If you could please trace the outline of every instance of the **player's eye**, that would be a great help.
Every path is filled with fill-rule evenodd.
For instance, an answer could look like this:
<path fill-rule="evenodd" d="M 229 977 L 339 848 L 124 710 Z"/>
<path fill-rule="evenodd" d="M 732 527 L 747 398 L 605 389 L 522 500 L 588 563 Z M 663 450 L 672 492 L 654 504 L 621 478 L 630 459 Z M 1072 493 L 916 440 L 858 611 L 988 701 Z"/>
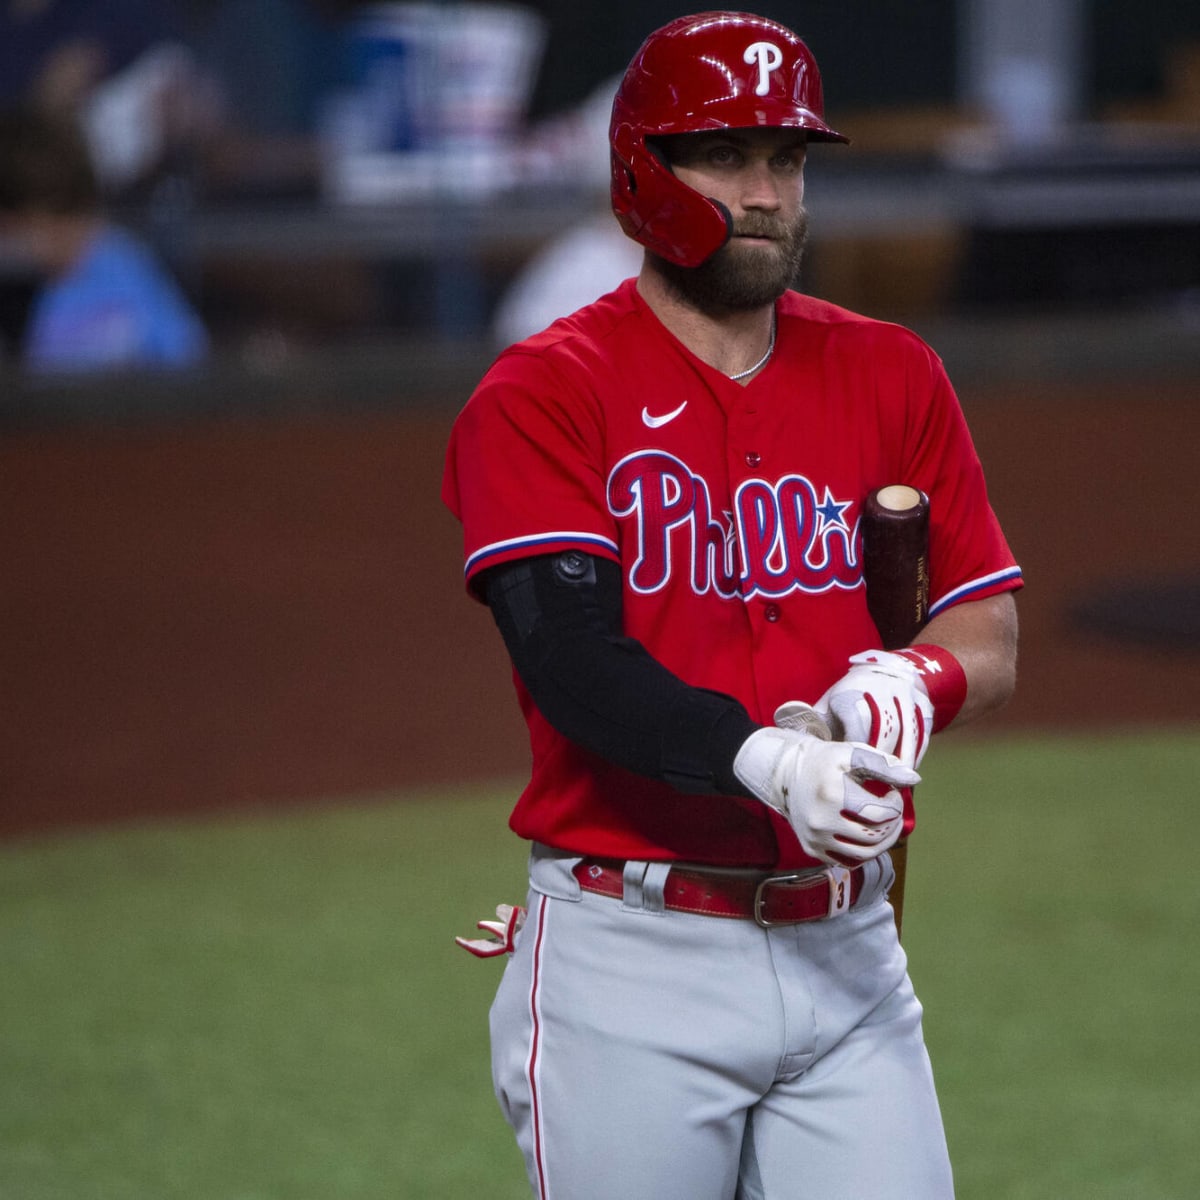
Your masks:
<path fill-rule="evenodd" d="M 720 167 L 731 167 L 739 165 L 742 161 L 742 153 L 735 147 L 728 144 L 718 144 L 709 149 L 707 157 L 710 164 Z"/>

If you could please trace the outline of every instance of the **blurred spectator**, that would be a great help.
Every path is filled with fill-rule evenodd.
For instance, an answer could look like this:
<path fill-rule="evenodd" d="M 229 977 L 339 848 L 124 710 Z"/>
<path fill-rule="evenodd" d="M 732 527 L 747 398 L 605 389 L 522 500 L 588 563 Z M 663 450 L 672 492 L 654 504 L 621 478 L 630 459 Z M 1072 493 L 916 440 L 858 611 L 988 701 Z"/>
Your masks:
<path fill-rule="evenodd" d="M 19 103 L 62 115 L 75 114 L 96 85 L 125 69 L 151 47 L 170 39 L 176 31 L 165 15 L 166 7 L 140 0 L 4 0 L 0 5 L 0 99 L 7 108 Z"/>
<path fill-rule="evenodd" d="M 530 177 L 549 183 L 555 177 L 572 179 L 595 195 L 595 207 L 557 237 L 549 241 L 520 271 L 499 300 L 492 324 L 492 341 L 502 348 L 537 333 L 556 320 L 599 298 L 642 269 L 642 248 L 624 234 L 612 214 L 608 185 L 609 174 L 608 131 L 612 102 L 619 78 L 615 76 L 601 84 L 576 108 L 542 121 L 533 128 L 524 151 Z"/>
<path fill-rule="evenodd" d="M 83 371 L 143 367 L 182 367 L 197 364 L 208 354 L 207 333 L 172 277 L 137 238 L 109 221 L 102 211 L 96 179 L 85 144 L 74 123 L 27 110 L 0 112 L 0 237 L 10 261 L 28 264 L 40 277 L 22 335 L 20 362 L 29 371 Z"/>
<path fill-rule="evenodd" d="M 105 195 L 120 197 L 148 187 L 163 170 L 177 170 L 176 159 L 185 154 L 212 119 L 213 97 L 184 44 L 175 5 L 147 0 L 0 0 L 0 105 L 28 107 L 54 118 L 76 120 L 85 134 L 93 166 Z"/>
<path fill-rule="evenodd" d="M 551 241 L 525 265 L 500 298 L 493 320 L 492 335 L 497 348 L 503 348 L 543 330 L 552 322 L 599 298 L 639 271 L 642 257 L 640 247 L 624 234 L 609 211 L 580 221 Z"/>

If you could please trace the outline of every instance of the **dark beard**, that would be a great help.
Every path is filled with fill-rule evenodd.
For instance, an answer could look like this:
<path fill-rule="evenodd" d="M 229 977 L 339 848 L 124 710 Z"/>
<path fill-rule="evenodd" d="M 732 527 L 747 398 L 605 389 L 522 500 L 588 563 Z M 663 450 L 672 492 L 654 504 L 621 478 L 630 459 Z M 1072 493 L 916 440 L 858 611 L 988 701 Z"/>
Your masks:
<path fill-rule="evenodd" d="M 731 241 L 696 268 L 685 268 L 651 254 L 656 269 L 681 300 L 706 315 L 715 316 L 757 309 L 775 302 L 797 279 L 808 235 L 807 211 L 801 209 L 794 223 L 789 227 L 770 218 L 745 218 L 734 232 L 745 234 L 768 234 L 774 237 L 778 253 L 768 254 L 742 247 Z"/>

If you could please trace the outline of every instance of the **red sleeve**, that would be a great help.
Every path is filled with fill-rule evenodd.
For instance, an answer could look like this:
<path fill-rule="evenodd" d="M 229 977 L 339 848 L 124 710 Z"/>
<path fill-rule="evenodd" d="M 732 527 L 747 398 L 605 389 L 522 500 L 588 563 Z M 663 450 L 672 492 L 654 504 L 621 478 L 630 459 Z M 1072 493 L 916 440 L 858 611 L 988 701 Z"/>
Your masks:
<path fill-rule="evenodd" d="M 927 346 L 909 368 L 926 379 L 910 379 L 910 394 L 929 398 L 912 409 L 904 435 L 905 455 L 904 479 L 930 496 L 930 607 L 932 616 L 956 603 L 1022 587 L 1021 573 L 989 501 L 984 472 L 958 400 L 938 357 Z"/>
<path fill-rule="evenodd" d="M 466 580 L 469 586 L 485 568 L 527 556 L 576 548 L 618 561 L 617 529 L 605 502 L 602 421 L 596 399 L 560 378 L 544 356 L 518 349 L 501 356 L 486 375 L 456 421 L 449 444 L 443 484 L 443 500 L 463 525 Z"/>

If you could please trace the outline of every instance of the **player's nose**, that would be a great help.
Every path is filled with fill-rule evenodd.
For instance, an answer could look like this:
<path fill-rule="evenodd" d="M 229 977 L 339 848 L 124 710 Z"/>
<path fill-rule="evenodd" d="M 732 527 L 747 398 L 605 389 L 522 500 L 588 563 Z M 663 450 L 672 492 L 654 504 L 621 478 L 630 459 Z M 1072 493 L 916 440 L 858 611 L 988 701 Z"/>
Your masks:
<path fill-rule="evenodd" d="M 766 161 L 752 161 L 746 166 L 741 179 L 741 202 L 744 208 L 771 211 L 777 211 L 782 205 L 782 199 L 780 182 Z"/>

